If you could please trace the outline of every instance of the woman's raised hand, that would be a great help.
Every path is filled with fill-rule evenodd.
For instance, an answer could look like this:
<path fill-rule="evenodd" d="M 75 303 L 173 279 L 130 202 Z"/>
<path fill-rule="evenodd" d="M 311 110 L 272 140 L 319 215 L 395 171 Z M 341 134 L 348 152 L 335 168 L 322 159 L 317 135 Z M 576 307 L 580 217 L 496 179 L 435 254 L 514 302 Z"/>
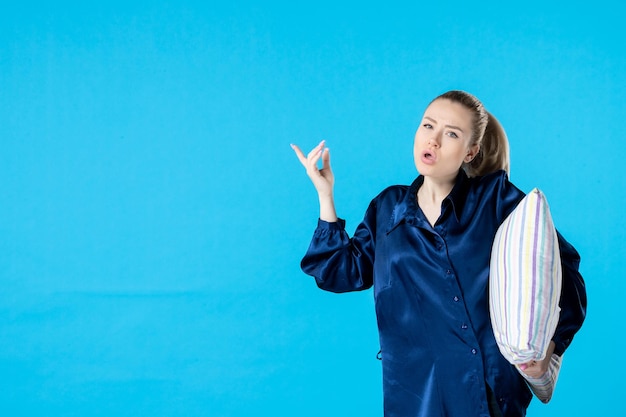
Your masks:
<path fill-rule="evenodd" d="M 320 206 L 320 219 L 329 222 L 336 222 L 337 218 L 333 196 L 334 176 L 330 166 L 330 154 L 328 148 L 325 148 L 325 141 L 322 141 L 305 156 L 298 146 L 291 144 L 292 147 L 301 163 L 305 168 L 307 173 L 316 189 L 318 194 Z M 322 163 L 322 168 L 318 169 L 318 162 L 321 157 Z"/>
<path fill-rule="evenodd" d="M 333 192 L 334 180 L 334 176 L 330 164 L 330 156 L 329 149 L 325 147 L 325 141 L 322 141 L 305 156 L 298 146 L 293 144 L 291 146 L 301 163 L 305 168 L 307 174 L 313 183 L 320 197 L 331 197 Z M 321 157 L 322 163 L 322 168 L 318 169 L 318 162 Z"/>

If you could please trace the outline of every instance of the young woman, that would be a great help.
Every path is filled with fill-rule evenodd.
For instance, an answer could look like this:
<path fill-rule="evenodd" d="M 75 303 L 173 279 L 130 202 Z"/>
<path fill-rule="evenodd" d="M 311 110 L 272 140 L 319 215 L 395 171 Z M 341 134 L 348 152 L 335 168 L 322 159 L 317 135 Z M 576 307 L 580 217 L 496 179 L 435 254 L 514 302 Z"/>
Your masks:
<path fill-rule="evenodd" d="M 321 289 L 336 292 L 358 291 L 373 287 L 381 350 L 385 417 L 419 417 L 524 416 L 532 395 L 521 375 L 500 353 L 493 335 L 489 314 L 487 283 L 492 242 L 498 227 L 525 195 L 508 180 L 508 141 L 500 125 L 474 96 L 460 91 L 450 91 L 434 99 L 427 108 L 415 135 L 414 158 L 419 175 L 410 186 L 391 186 L 373 199 L 352 238 L 345 232 L 345 221 L 337 217 L 333 197 L 334 180 L 328 151 L 323 141 L 306 156 L 296 145 L 292 147 L 317 190 L 320 206 L 320 217 L 311 244 L 302 262 L 303 271 L 313 276 Z M 579 254 L 558 234 L 564 276 L 559 323 L 545 360 L 520 366 L 528 376 L 539 377 L 546 371 L 552 354 L 561 356 L 584 321 L 586 302 L 584 283 L 578 271 Z M 322 169 L 316 165 L 321 158 Z"/>

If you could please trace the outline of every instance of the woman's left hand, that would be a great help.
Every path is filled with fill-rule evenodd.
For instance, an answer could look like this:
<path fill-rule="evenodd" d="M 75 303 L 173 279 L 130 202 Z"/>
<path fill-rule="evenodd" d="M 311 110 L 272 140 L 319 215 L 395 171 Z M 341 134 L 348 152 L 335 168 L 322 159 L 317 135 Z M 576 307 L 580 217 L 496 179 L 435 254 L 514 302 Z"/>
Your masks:
<path fill-rule="evenodd" d="M 533 378 L 538 378 L 544 375 L 548 370 L 552 355 L 554 351 L 555 345 L 553 341 L 551 341 L 548 347 L 545 358 L 539 361 L 533 361 L 523 364 L 517 365 L 520 370 L 525 374 Z"/>

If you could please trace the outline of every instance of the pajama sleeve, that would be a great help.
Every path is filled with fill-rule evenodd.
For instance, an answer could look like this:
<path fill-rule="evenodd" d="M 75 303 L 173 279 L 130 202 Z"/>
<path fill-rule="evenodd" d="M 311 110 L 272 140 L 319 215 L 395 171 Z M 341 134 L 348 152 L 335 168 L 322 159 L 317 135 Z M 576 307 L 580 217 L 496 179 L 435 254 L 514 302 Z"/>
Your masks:
<path fill-rule="evenodd" d="M 305 273 L 314 277 L 319 288 L 336 293 L 364 290 L 370 288 L 373 284 L 373 271 L 375 236 L 376 210 L 376 201 L 374 200 L 369 206 L 364 218 L 357 228 L 351 239 L 345 229 L 345 221 L 341 219 L 333 223 L 319 220 L 310 245 L 301 263 L 301 268 Z"/>
<path fill-rule="evenodd" d="M 575 248 L 563 238 L 561 234 L 557 232 L 561 257 L 562 269 L 562 280 L 561 298 L 559 303 L 561 310 L 558 325 L 553 340 L 555 343 L 555 349 L 554 353 L 561 356 L 570 344 L 575 334 L 581 327 L 586 316 L 587 300 L 585 284 L 579 271 L 580 257 Z"/>

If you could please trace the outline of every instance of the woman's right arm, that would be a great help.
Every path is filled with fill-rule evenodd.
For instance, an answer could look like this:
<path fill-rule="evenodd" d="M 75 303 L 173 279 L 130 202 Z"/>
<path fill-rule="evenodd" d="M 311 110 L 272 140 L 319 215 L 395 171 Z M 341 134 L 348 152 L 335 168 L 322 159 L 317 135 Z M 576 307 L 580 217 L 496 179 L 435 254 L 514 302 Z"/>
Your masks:
<path fill-rule="evenodd" d="M 324 148 L 325 141 L 321 141 L 306 157 L 296 145 L 291 145 L 314 185 L 318 195 L 320 206 L 320 218 L 309 248 L 301 263 L 302 270 L 316 279 L 316 283 L 322 289 L 334 292 L 343 292 L 363 290 L 371 287 L 373 283 L 373 271 L 375 216 L 375 203 L 371 204 L 362 223 L 358 227 L 352 239 L 345 230 L 345 221 L 337 217 L 333 195 L 334 177 L 330 165 L 330 155 L 328 149 Z M 322 168 L 318 170 L 317 163 L 322 158 Z"/>

